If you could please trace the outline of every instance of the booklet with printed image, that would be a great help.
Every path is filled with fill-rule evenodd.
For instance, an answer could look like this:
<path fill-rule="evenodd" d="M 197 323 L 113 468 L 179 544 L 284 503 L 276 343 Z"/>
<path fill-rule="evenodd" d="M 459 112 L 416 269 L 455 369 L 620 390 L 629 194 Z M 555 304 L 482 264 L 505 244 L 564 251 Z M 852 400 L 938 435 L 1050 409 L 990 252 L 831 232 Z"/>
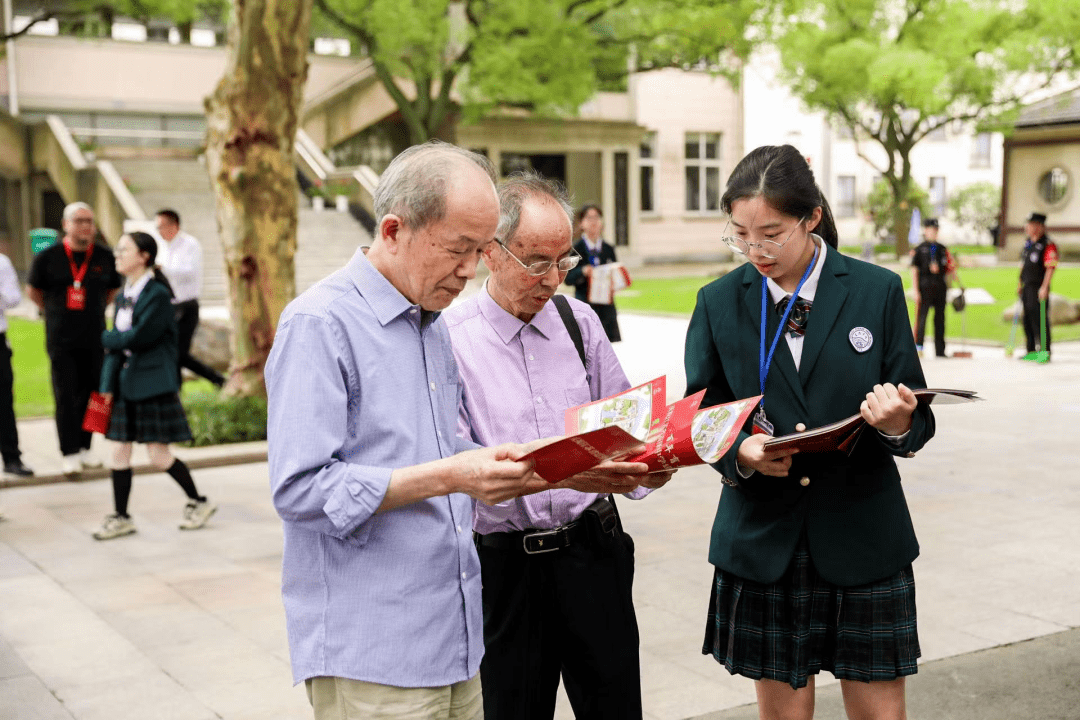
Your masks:
<path fill-rule="evenodd" d="M 619 394 L 567 410 L 565 416 L 565 429 L 568 437 L 537 450 L 527 457 L 534 459 L 537 474 L 551 482 L 557 482 L 614 458 L 647 464 L 652 472 L 715 461 L 731 447 L 738 433 L 760 398 L 755 397 L 704 409 L 699 408 L 705 391 L 666 405 L 666 377 L 662 376 Z M 643 443 L 646 449 L 632 456 L 626 454 Z"/>

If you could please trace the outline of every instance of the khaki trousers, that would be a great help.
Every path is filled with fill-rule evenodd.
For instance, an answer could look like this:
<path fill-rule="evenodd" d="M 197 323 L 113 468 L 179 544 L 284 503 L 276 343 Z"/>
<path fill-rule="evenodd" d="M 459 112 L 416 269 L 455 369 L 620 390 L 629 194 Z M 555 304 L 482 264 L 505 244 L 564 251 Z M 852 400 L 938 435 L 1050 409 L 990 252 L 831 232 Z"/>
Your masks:
<path fill-rule="evenodd" d="M 313 707 L 315 720 L 484 720 L 480 673 L 477 673 L 472 679 L 448 686 L 429 688 L 403 688 L 334 677 L 317 677 L 306 680 L 307 695 Z"/>

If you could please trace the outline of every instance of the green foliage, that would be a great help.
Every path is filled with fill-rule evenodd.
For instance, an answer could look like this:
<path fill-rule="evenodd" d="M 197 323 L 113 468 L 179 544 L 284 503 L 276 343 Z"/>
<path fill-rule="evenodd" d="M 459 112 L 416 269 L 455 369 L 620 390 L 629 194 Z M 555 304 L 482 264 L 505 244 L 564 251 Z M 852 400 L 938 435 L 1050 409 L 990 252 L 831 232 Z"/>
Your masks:
<path fill-rule="evenodd" d="M 918 207 L 923 218 L 929 216 L 931 212 L 928 192 L 914 181 L 908 188 L 906 195 L 897 200 L 892 187 L 884 180 L 877 180 L 864 202 L 863 209 L 873 228 L 874 237 L 886 237 L 893 233 L 898 225 L 909 225 L 913 209 Z"/>
<path fill-rule="evenodd" d="M 1075 75 L 1080 61 L 1080 4 L 1048 0 L 813 0 L 779 0 L 772 8 L 771 36 L 778 47 L 788 84 L 810 109 L 824 111 L 835 124 L 849 128 L 859 140 L 879 145 L 885 152 L 885 163 L 877 168 L 889 182 L 897 205 L 904 199 L 911 182 L 910 150 L 930 133 L 957 120 L 974 127 L 1001 127 L 1027 100 L 1032 92 L 1065 75 Z M 906 239 L 899 224 L 893 231 L 901 238 L 897 250 L 904 252 Z"/>
<path fill-rule="evenodd" d="M 222 398 L 215 395 L 202 395 L 185 398 L 185 408 L 194 439 L 188 445 L 196 447 L 229 443 L 266 440 L 267 406 L 267 399 L 258 397 L 238 397 Z"/>
<path fill-rule="evenodd" d="M 1000 212 L 1001 187 L 991 182 L 976 182 L 965 186 L 953 192 L 948 201 L 948 208 L 958 224 L 972 228 L 982 233 L 997 225 Z"/>
<path fill-rule="evenodd" d="M 319 26 L 334 25 L 350 33 L 372 61 L 376 74 L 397 105 L 412 144 L 443 135 L 459 116 L 472 121 L 497 108 L 522 108 L 539 115 L 571 115 L 599 89 L 622 89 L 629 70 L 693 66 L 736 75 L 734 59 L 747 56 L 751 44 L 744 30 L 757 5 L 749 0 L 470 0 L 315 0 L 315 23 Z M 458 109 L 450 91 L 453 87 L 465 105 Z"/>
<path fill-rule="evenodd" d="M 48 416 L 54 412 L 50 365 L 45 349 L 44 330 L 43 322 L 12 317 L 7 320 L 9 325 L 7 335 L 12 351 L 12 365 L 14 377 L 14 406 L 17 419 Z"/>

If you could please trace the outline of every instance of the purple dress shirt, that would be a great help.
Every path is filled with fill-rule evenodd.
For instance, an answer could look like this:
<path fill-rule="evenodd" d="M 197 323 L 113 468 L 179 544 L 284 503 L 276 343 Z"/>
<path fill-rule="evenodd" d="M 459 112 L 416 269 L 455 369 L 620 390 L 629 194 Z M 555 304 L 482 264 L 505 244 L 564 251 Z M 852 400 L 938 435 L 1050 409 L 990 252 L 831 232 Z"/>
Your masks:
<path fill-rule="evenodd" d="M 500 307 L 491 297 L 485 285 L 479 293 L 442 313 L 450 334 L 463 386 L 458 435 L 488 447 L 506 442 L 523 442 L 565 434 L 564 415 L 566 409 L 627 390 L 630 386 L 595 312 L 585 303 L 568 298 L 584 340 L 589 378 L 554 304 L 550 302 L 527 324 Z M 558 488 L 491 506 L 475 503 L 474 529 L 481 534 L 553 528 L 576 520 L 599 495 Z M 641 487 L 625 495 L 633 500 L 646 496 L 651 490 Z"/>

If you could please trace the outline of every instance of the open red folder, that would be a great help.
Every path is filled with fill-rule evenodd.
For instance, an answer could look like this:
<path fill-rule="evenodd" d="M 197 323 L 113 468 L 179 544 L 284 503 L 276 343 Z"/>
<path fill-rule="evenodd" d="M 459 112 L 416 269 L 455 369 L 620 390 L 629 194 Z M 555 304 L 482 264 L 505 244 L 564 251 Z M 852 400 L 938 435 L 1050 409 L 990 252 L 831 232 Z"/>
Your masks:
<path fill-rule="evenodd" d="M 647 464 L 652 472 L 717 461 L 732 445 L 739 431 L 760 399 L 758 396 L 704 409 L 699 409 L 704 390 L 666 406 L 666 377 L 663 376 L 614 396 L 566 410 L 565 419 L 567 437 L 537 450 L 526 457 L 534 460 L 536 473 L 553 484 L 608 460 L 617 458 Z M 632 456 L 627 453 L 643 444 L 646 449 Z"/>
<path fill-rule="evenodd" d="M 826 452 L 838 450 L 850 454 L 866 426 L 866 422 L 859 413 L 848 418 L 820 427 L 767 440 L 764 444 L 765 450 L 797 449 L 801 452 Z M 919 403 L 939 405 L 962 403 L 982 400 L 974 391 L 946 389 L 919 389 L 912 391 Z"/>

